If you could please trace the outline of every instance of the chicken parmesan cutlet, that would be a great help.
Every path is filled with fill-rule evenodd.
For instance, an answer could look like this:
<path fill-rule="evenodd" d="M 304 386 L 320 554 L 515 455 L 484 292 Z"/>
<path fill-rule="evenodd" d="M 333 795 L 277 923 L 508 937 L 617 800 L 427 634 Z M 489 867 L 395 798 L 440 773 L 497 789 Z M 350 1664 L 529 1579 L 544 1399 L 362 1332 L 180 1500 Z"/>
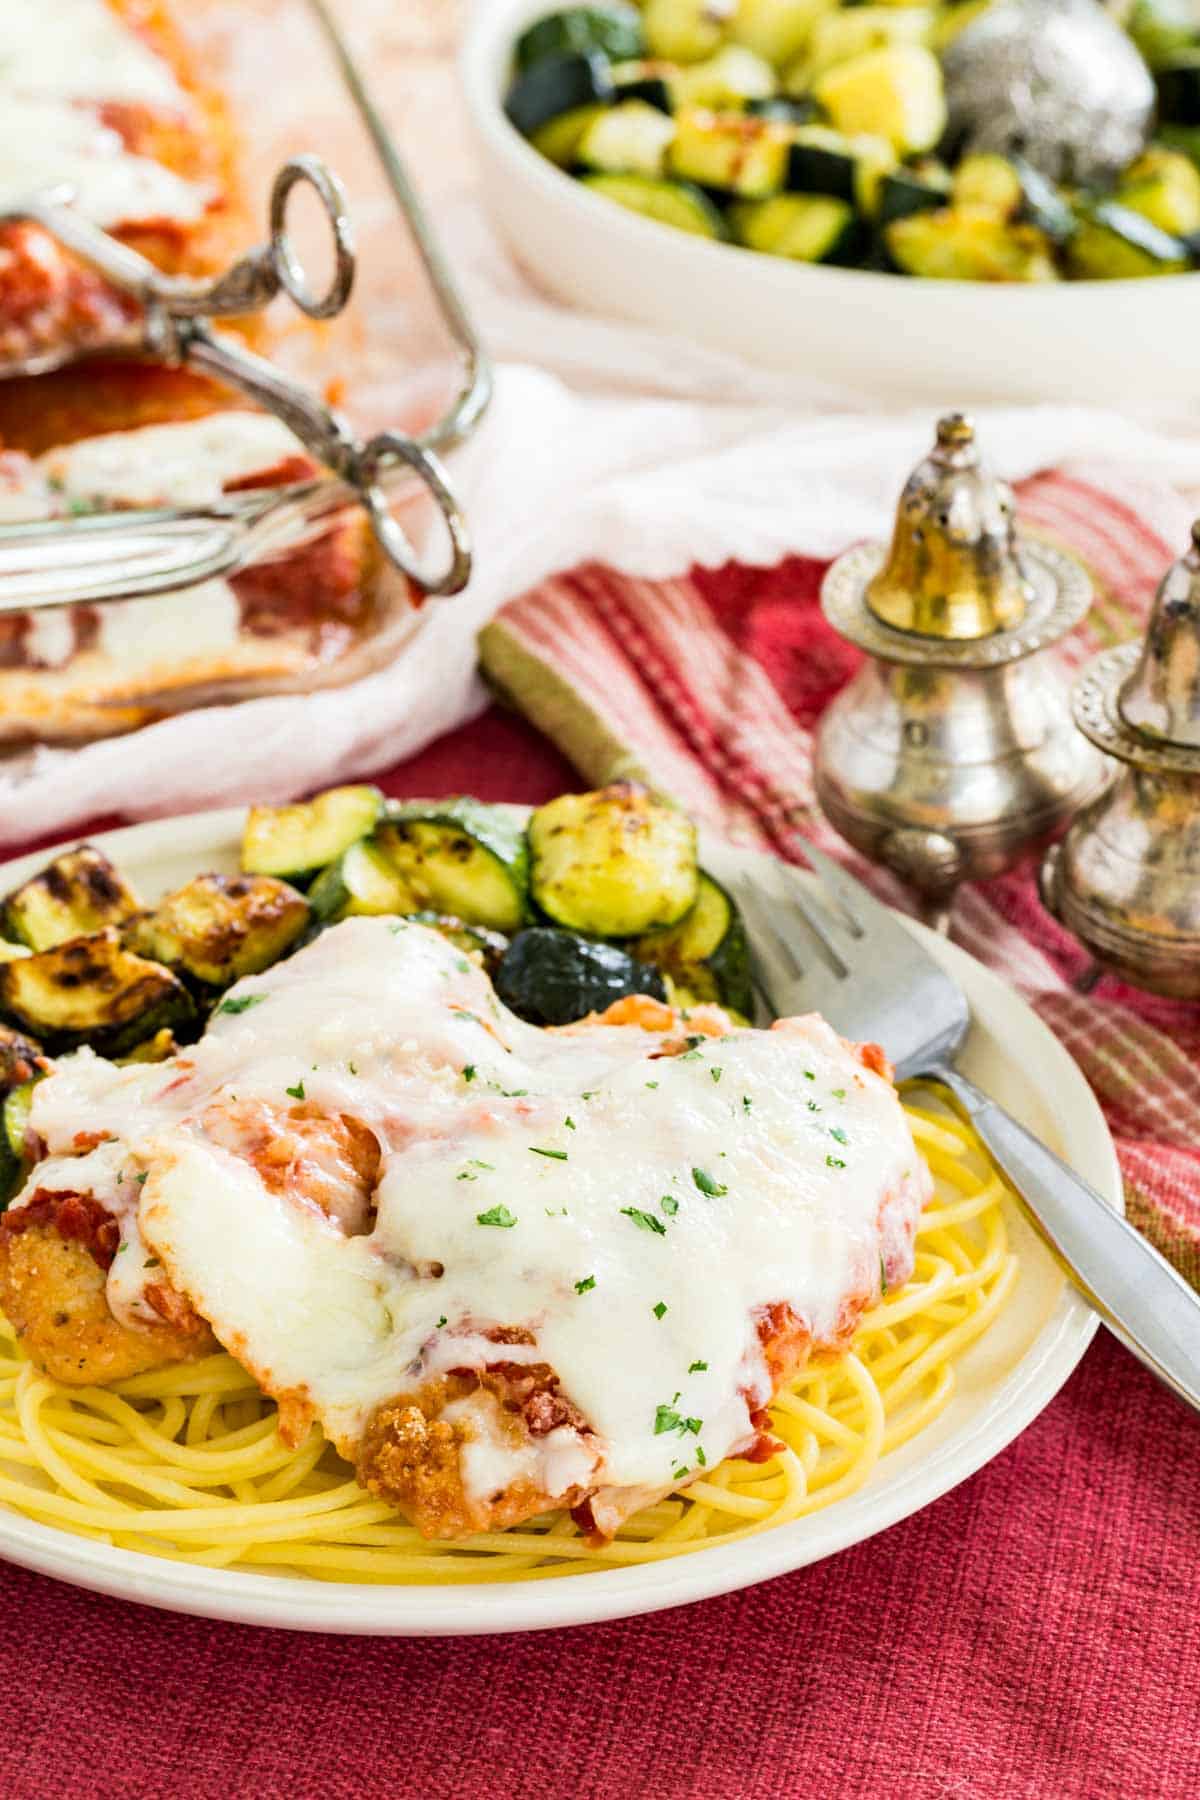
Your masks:
<path fill-rule="evenodd" d="M 34 1087 L 29 1129 L 40 1158 L 0 1226 L 0 1302 L 35 1358 L 62 1381 L 89 1382 L 201 1353 L 216 1338 L 279 1404 L 281 1432 L 295 1444 L 315 1419 L 364 1484 L 432 1539 L 500 1529 L 563 1506 L 598 1540 L 631 1514 L 733 1455 L 756 1460 L 772 1453 L 768 1404 L 809 1358 L 842 1353 L 865 1310 L 911 1275 L 917 1219 L 931 1186 L 881 1051 L 846 1043 L 818 1016 L 779 1021 L 770 1031 L 737 1026 L 715 1006 L 687 1015 L 640 997 L 561 1030 L 528 1025 L 501 1005 L 486 974 L 431 928 L 398 919 L 354 918 L 332 927 L 290 959 L 239 983 L 197 1044 L 163 1064 L 119 1067 L 81 1049 Z"/>

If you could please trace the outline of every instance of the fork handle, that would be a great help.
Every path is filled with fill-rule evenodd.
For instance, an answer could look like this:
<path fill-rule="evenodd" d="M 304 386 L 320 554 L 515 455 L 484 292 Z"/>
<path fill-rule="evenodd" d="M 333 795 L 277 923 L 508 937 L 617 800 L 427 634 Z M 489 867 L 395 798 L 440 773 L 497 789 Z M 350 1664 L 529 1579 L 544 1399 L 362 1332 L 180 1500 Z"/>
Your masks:
<path fill-rule="evenodd" d="M 1112 1333 L 1179 1396 L 1200 1412 L 1200 1297 L 1134 1227 L 1109 1207 L 1102 1197 L 1041 1142 L 957 1070 L 944 1065 L 929 1068 L 926 1075 L 944 1084 L 970 1119 L 975 1130 L 1024 1203 L 1033 1225 Z"/>

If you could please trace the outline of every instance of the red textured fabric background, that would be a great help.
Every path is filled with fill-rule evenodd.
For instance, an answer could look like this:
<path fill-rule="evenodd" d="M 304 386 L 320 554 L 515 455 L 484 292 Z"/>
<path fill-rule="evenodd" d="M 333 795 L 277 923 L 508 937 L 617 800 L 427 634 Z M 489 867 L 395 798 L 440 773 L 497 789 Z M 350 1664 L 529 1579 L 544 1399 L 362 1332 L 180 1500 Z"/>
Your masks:
<path fill-rule="evenodd" d="M 1200 1426 L 1103 1334 L 1059 1397 L 1017 1443 L 957 1491 L 884 1535 L 820 1565 L 740 1594 L 641 1620 L 521 1638 L 403 1641 L 297 1636 L 174 1617 L 88 1595 L 0 1564 L 0 1800 L 289 1797 L 472 1800 L 965 1800 L 1187 1800 L 1200 1794 Z M 812 605 L 815 569 L 789 564 L 776 573 L 729 571 L 701 582 L 715 614 L 728 614 L 798 716 L 812 715 L 851 669 L 835 640 L 797 656 L 795 608 Z M 462 791 L 537 803 L 575 782 L 570 766 L 528 726 L 496 709 L 383 779 L 394 795 Z M 1014 879 L 1008 911 L 1020 914 L 1026 890 Z M 1059 955 L 1077 954 L 1060 933 Z"/>

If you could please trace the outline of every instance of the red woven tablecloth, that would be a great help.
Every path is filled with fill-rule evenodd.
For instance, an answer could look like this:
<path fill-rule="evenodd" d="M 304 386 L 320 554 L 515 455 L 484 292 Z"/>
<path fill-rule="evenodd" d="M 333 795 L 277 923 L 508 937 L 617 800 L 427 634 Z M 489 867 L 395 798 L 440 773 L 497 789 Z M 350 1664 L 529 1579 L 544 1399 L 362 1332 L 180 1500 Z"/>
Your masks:
<path fill-rule="evenodd" d="M 169 1795 L 185 1800 L 239 1800 L 239 1796 L 418 1797 L 422 1800 L 791 1800 L 1147 1800 L 1200 1795 L 1200 1428 L 1103 1335 L 1057 1400 L 1016 1443 L 963 1487 L 883 1536 L 818 1566 L 738 1595 L 628 1623 L 522 1638 L 414 1642 L 302 1637 L 176 1618 L 91 1596 L 0 1565 L 0 1800 Z M 807 797 L 804 726 L 850 671 L 853 659 L 818 625 L 815 565 L 795 563 L 769 575 L 742 569 L 653 588 L 586 571 L 511 609 L 507 639 L 591 698 L 591 722 L 621 730 L 585 734 L 564 690 L 548 694 L 546 721 L 581 759 L 651 751 L 699 810 L 784 842 Z M 963 936 L 1015 976 L 1086 1066 L 1115 1125 L 1133 1206 L 1187 1268 L 1200 1240 L 1198 1011 L 1166 1008 L 1105 984 L 1086 1000 L 1063 985 L 1083 962 L 1076 947 L 1038 912 L 1028 869 L 967 898 Z M 527 726 L 494 711 L 384 779 L 394 794 L 458 791 L 537 802 L 572 784 L 570 766 Z M 1128 630 L 1165 552 L 1135 525 L 1052 483 L 1026 497 L 1052 526 L 1076 509 L 1103 535 L 1101 629 Z"/>

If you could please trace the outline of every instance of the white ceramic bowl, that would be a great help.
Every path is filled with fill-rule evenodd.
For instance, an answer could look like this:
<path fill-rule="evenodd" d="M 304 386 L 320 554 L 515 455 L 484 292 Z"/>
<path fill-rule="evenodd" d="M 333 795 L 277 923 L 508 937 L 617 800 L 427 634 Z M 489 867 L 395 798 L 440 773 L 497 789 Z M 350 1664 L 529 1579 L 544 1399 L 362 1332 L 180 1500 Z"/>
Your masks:
<path fill-rule="evenodd" d="M 1051 400 L 1179 411 L 1200 397 L 1200 274 L 1146 280 L 1013 286 L 922 280 L 798 264 L 698 239 L 641 218 L 591 193 L 538 155 L 507 121 L 502 109 L 515 36 L 527 22 L 552 10 L 557 0 L 479 0 L 462 59 L 465 91 L 480 153 L 483 188 L 497 224 L 520 262 L 553 296 L 586 310 L 664 327 L 762 364 L 812 373 L 872 398 L 913 403 L 959 404 L 974 399 Z"/>

